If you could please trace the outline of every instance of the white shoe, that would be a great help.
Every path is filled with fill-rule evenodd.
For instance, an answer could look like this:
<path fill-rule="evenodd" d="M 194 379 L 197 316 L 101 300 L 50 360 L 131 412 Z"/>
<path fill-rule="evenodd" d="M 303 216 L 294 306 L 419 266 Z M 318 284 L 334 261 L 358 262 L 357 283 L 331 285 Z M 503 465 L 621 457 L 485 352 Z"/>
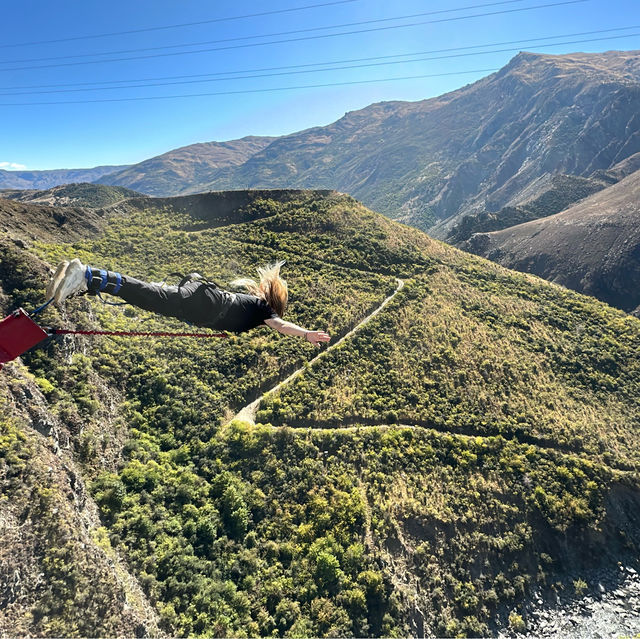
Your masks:
<path fill-rule="evenodd" d="M 63 261 L 58 264 L 57 268 L 48 285 L 46 291 L 46 302 L 53 298 L 58 287 L 64 276 L 66 270 L 69 264 L 69 261 Z"/>
<path fill-rule="evenodd" d="M 86 266 L 81 263 L 77 258 L 70 262 L 65 271 L 62 280 L 56 289 L 54 296 L 55 303 L 59 305 L 66 299 L 71 296 L 84 292 L 88 290 L 87 283 L 85 276 Z"/>

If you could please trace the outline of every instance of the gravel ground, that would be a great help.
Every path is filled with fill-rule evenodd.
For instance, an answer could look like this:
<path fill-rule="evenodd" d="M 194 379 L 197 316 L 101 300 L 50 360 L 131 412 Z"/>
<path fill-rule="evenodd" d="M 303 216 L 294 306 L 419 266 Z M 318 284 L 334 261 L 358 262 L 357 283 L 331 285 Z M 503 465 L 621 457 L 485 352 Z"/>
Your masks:
<path fill-rule="evenodd" d="M 640 576 L 634 568 L 619 566 L 620 574 L 618 579 L 604 576 L 596 582 L 596 587 L 579 600 L 556 607 L 547 606 L 539 599 L 538 606 L 527 614 L 527 633 L 500 633 L 499 638 L 516 637 L 578 639 L 640 639 Z"/>

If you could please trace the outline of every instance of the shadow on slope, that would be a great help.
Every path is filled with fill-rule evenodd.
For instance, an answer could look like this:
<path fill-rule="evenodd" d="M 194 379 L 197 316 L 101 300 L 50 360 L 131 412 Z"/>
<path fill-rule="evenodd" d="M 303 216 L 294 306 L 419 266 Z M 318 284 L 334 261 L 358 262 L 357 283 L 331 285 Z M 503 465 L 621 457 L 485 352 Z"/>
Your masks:
<path fill-rule="evenodd" d="M 204 224 L 195 224 L 182 227 L 186 231 L 199 230 L 205 228 L 213 228 L 249 222 L 274 215 L 278 213 L 264 201 L 274 200 L 282 204 L 296 200 L 301 196 L 324 198 L 336 192 L 328 190 L 306 191 L 281 189 L 279 190 L 257 190 L 215 191 L 192 195 L 168 197 L 141 197 L 128 199 L 122 207 L 143 210 L 148 208 L 165 209 L 189 215 L 196 220 L 201 220 Z"/>

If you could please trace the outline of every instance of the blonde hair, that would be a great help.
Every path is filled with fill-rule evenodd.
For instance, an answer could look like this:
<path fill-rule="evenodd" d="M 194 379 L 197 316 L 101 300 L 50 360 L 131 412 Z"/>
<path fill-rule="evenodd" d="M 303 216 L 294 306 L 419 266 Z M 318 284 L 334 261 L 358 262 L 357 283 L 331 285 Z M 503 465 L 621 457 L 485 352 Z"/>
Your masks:
<path fill-rule="evenodd" d="M 257 268 L 257 270 L 260 280 L 259 284 L 254 279 L 246 278 L 242 278 L 232 281 L 230 286 L 239 287 L 244 287 L 249 293 L 262 299 L 281 317 L 284 315 L 288 300 L 288 291 L 287 282 L 280 277 L 280 268 L 284 265 L 285 261 L 279 261 L 273 264 Z"/>

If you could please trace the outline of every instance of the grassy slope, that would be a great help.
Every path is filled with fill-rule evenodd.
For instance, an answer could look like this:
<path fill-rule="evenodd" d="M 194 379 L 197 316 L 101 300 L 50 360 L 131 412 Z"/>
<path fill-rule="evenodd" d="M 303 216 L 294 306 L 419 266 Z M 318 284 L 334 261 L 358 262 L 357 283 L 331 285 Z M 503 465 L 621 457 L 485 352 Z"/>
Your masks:
<path fill-rule="evenodd" d="M 638 548 L 625 530 L 633 515 L 621 503 L 637 504 L 636 469 L 640 323 L 597 302 L 466 255 L 365 210 L 347 197 L 311 195 L 275 201 L 263 198 L 250 202 L 242 213 L 255 221 L 216 228 L 216 220 L 168 210 L 113 216 L 100 236 L 70 245 L 39 245 L 40 254 L 52 261 L 75 254 L 89 262 L 159 280 L 169 271 L 200 270 L 223 283 L 267 259 L 286 258 L 292 296 L 290 320 L 342 334 L 395 288 L 395 275 L 407 279 L 406 287 L 376 319 L 262 407 L 261 420 L 307 429 L 224 424 L 232 412 L 312 354 L 312 347 L 265 331 L 208 343 L 188 341 L 82 340 L 30 354 L 25 361 L 40 381 L 55 414 L 86 425 L 73 441 L 113 545 L 127 560 L 170 632 L 251 635 L 388 635 L 427 632 L 478 635 L 509 623 L 516 625 L 524 595 L 537 588 L 549 593 L 572 565 L 581 577 L 594 551 L 607 564 Z M 114 327 L 177 328 L 177 323 L 128 308 L 114 309 L 85 299 L 68 303 L 70 318 L 80 324 Z M 105 388 L 117 389 L 124 400 L 117 409 L 128 440 L 119 449 L 109 429 L 101 428 Z M 416 429 L 367 424 L 420 424 Z M 54 309 L 47 318 L 53 325 L 63 320 Z"/>
<path fill-rule="evenodd" d="M 592 457 L 620 467 L 638 469 L 640 460 L 637 448 L 640 387 L 640 326 L 636 319 L 584 297 L 545 284 L 540 280 L 515 274 L 451 251 L 432 274 L 412 278 L 384 312 L 349 342 L 342 345 L 309 372 L 266 401 L 260 420 L 308 426 L 350 423 L 416 423 L 441 430 L 480 435 L 502 435 L 588 453 Z"/>

